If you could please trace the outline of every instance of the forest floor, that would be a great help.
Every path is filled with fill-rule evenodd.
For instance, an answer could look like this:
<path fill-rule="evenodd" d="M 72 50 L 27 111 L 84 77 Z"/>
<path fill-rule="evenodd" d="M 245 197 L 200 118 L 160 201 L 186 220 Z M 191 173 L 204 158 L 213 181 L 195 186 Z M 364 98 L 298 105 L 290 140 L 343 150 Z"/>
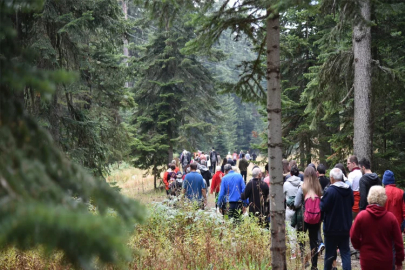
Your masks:
<path fill-rule="evenodd" d="M 154 190 L 153 176 L 149 175 L 145 175 L 144 171 L 131 167 L 126 164 L 114 169 L 107 180 L 110 182 L 115 182 L 121 188 L 121 192 L 127 196 L 135 199 L 146 205 L 156 202 L 161 202 L 168 198 L 167 197 L 164 188 Z M 208 204 L 206 208 L 207 209 L 215 212 L 215 198 L 213 194 L 208 194 Z M 352 270 L 361 269 L 359 261 L 352 255 Z M 323 256 L 320 256 L 318 260 L 318 269 L 323 270 Z M 251 177 L 250 172 L 254 165 L 250 164 L 248 171 L 248 181 Z M 342 269 L 340 256 L 338 259 L 338 269 Z M 265 166 L 261 166 L 263 171 Z"/>

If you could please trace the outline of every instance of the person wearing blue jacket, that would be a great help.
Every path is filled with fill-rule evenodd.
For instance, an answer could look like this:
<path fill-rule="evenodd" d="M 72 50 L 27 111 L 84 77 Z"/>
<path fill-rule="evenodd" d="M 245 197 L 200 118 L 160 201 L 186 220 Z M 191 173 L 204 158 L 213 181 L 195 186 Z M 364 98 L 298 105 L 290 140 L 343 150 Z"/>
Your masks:
<path fill-rule="evenodd" d="M 225 215 L 227 212 L 229 218 L 239 219 L 242 211 L 244 212 L 247 201 L 242 201 L 241 196 L 245 189 L 245 184 L 241 174 L 233 172 L 231 164 L 226 164 L 224 167 L 225 175 L 222 179 L 218 198 L 218 202 L 219 208 L 221 213 Z M 229 210 L 226 209 L 229 204 Z"/>
<path fill-rule="evenodd" d="M 331 184 L 324 194 L 321 200 L 320 206 L 323 218 L 323 228 L 325 243 L 325 249 L 324 270 L 331 270 L 333 261 L 335 260 L 337 255 L 336 250 L 338 248 L 341 254 L 343 270 L 351 270 L 351 257 L 349 245 L 350 231 L 352 224 L 352 207 L 354 203 L 353 193 L 348 184 L 344 183 L 343 172 L 338 168 L 333 168 L 330 172 L 330 178 Z"/>

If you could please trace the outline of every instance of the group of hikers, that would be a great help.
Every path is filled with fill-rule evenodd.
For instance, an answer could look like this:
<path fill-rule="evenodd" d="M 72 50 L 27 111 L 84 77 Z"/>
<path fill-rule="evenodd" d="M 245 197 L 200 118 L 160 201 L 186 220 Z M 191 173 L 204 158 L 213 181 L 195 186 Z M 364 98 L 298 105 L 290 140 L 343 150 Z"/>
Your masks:
<path fill-rule="evenodd" d="M 324 270 L 337 269 L 337 256 L 339 251 L 344 270 L 351 270 L 351 254 L 360 257 L 361 269 L 401 269 L 404 258 L 404 247 L 402 235 L 405 225 L 405 196 L 404 191 L 396 187 L 394 174 L 391 170 L 386 170 L 381 181 L 377 174 L 371 171 L 370 161 L 364 158 L 359 161 L 353 154 L 347 160 L 348 174 L 344 165 L 340 163 L 330 170 L 328 179 L 326 175 L 326 166 L 320 163 L 317 167 L 311 162 L 303 172 L 299 171 L 296 161 L 283 160 L 284 180 L 283 187 L 286 223 L 297 236 L 289 239 L 293 244 L 298 242 L 300 255 L 306 267 L 310 265 L 306 258 L 304 244 L 299 234 L 308 233 L 310 247 L 311 269 L 317 269 L 318 258 L 324 251 Z M 180 161 L 183 167 L 182 186 L 184 195 L 188 200 L 197 202 L 202 210 L 207 203 L 207 191 L 210 186 L 210 192 L 215 194 L 216 206 L 223 215 L 233 219 L 237 223 L 248 208 L 249 214 L 256 217 L 260 225 L 268 228 L 270 220 L 269 191 L 271 183 L 267 163 L 264 172 L 258 166 L 254 166 L 251 171 L 252 179 L 246 183 L 249 161 L 243 152 L 236 160 L 229 152 L 220 165 L 214 149 L 208 155 L 215 167 L 206 168 L 206 159 L 197 156 L 187 164 L 182 162 L 188 151 L 183 151 Z M 171 168 L 169 174 L 176 169 L 175 164 L 169 164 Z M 321 230 L 322 222 L 323 226 L 323 240 Z M 291 258 L 296 258 L 295 250 Z M 215 160 L 211 159 L 215 153 Z"/>

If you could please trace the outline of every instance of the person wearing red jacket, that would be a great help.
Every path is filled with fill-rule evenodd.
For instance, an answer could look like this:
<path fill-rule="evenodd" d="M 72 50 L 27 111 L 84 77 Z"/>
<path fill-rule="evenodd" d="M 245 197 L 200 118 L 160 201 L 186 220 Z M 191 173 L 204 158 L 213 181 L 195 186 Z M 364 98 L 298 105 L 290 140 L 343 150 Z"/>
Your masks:
<path fill-rule="evenodd" d="M 404 247 L 400 228 L 394 215 L 384 208 L 387 198 L 384 187 L 379 186 L 371 187 L 367 198 L 368 204 L 365 210 L 360 212 L 356 218 L 350 232 L 350 237 L 354 248 L 360 250 L 360 261 L 361 269 L 366 270 L 381 270 L 392 269 L 394 263 L 397 270 L 402 269 L 402 262 L 404 259 Z M 393 245 L 394 243 L 395 257 L 393 251 Z"/>
<path fill-rule="evenodd" d="M 163 182 L 165 185 L 165 187 L 167 195 L 169 194 L 169 183 L 167 178 L 168 178 L 169 173 L 173 172 L 172 171 L 171 168 L 172 164 L 170 162 L 168 165 L 168 170 L 164 172 L 163 177 Z"/>
<path fill-rule="evenodd" d="M 217 199 L 220 189 L 221 182 L 224 175 L 224 174 L 221 170 L 221 166 L 217 166 L 216 168 L 216 172 L 212 178 L 210 193 L 212 194 L 215 193 L 215 197 L 217 201 Z M 216 205 L 217 207 L 217 202 Z"/>
<path fill-rule="evenodd" d="M 401 231 L 404 231 L 405 219 L 405 204 L 403 200 L 404 191 L 396 187 L 395 182 L 394 174 L 391 170 L 386 170 L 383 176 L 383 180 L 382 181 L 385 187 L 387 197 L 387 201 L 385 205 L 385 209 L 390 212 L 393 213 L 397 220 L 400 227 L 401 227 Z"/>

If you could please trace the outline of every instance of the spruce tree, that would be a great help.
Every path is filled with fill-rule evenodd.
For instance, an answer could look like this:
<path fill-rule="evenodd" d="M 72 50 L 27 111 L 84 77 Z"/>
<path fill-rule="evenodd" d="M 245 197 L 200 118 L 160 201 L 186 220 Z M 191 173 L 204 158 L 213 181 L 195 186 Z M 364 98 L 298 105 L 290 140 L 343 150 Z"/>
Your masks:
<path fill-rule="evenodd" d="M 25 93 L 30 92 L 31 106 L 40 98 L 45 102 L 51 102 L 57 91 L 66 91 L 64 86 L 76 83 L 78 75 L 59 68 L 55 58 L 45 58 L 42 62 L 38 62 L 44 52 L 54 57 L 56 53 L 46 38 L 42 40 L 33 38 L 34 46 L 23 42 L 23 36 L 32 33 L 26 30 L 46 31 L 51 29 L 43 28 L 43 22 L 47 19 L 45 9 L 60 3 L 48 1 L 46 8 L 41 1 L 31 1 L 22 5 L 18 2 L 0 1 L 0 45 L 2 49 L 0 55 L 0 69 L 2 73 L 0 80 L 0 196 L 1 231 L 0 244 L 1 248 L 14 246 L 23 250 L 43 246 L 46 251 L 57 250 L 63 251 L 66 261 L 80 268 L 91 269 L 96 258 L 105 263 L 119 263 L 129 255 L 126 245 L 127 234 L 135 221 L 142 220 L 144 212 L 139 204 L 123 196 L 109 186 L 104 180 L 92 177 L 82 167 L 68 159 L 52 138 L 53 134 L 43 127 L 37 117 L 26 106 L 28 101 Z M 84 13 L 67 27 L 75 27 L 79 22 L 86 25 L 89 14 Z M 72 20 L 71 15 L 58 14 L 59 20 Z M 70 112 L 74 114 L 77 120 L 83 116 L 77 110 L 70 108 Z M 60 38 L 67 34 L 55 34 L 52 38 Z M 62 40 L 57 40 L 57 44 L 65 46 Z M 70 101 L 71 93 L 67 92 Z M 95 209 L 90 213 L 89 208 Z M 41 46 L 36 42 L 43 42 Z M 117 4 L 114 0 L 111 5 Z"/>
<path fill-rule="evenodd" d="M 169 2 L 156 1 L 155 6 L 147 0 L 144 4 L 145 14 L 140 23 L 147 21 L 158 28 L 149 42 L 139 51 L 138 68 L 138 80 L 134 87 L 134 98 L 138 108 L 134 116 L 133 124 L 136 128 L 135 141 L 133 147 L 134 165 L 141 168 L 151 168 L 156 175 L 159 167 L 165 163 L 171 162 L 173 158 L 173 153 L 178 147 L 185 148 L 195 146 L 197 137 L 210 132 L 212 125 L 209 119 L 216 118 L 217 103 L 215 85 L 210 73 L 201 63 L 195 54 L 184 54 L 182 50 L 187 42 L 194 37 L 194 28 L 186 24 L 192 14 L 184 8 Z"/>

